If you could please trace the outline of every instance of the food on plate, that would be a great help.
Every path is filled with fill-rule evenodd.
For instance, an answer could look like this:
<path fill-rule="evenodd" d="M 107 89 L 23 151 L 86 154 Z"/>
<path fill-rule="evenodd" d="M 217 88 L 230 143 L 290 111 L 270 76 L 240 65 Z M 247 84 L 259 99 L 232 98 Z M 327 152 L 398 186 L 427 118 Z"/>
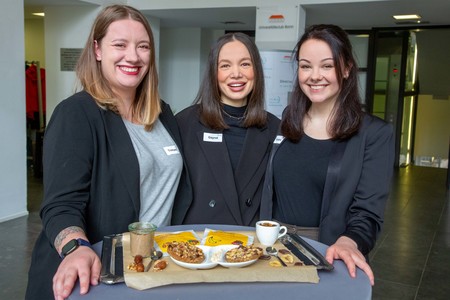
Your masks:
<path fill-rule="evenodd" d="M 254 245 L 247 246 L 241 245 L 239 247 L 233 248 L 229 250 L 225 253 L 225 258 L 226 262 L 231 262 L 229 263 L 238 262 L 244 262 L 257 259 L 263 254 L 263 249 L 259 247 L 255 247 Z"/>
<path fill-rule="evenodd" d="M 269 255 L 262 255 L 258 258 L 261 260 L 270 260 L 271 258 L 271 256 Z"/>
<path fill-rule="evenodd" d="M 301 261 L 297 262 L 295 262 L 294 266 L 304 266 L 305 264 Z"/>
<path fill-rule="evenodd" d="M 203 250 L 196 246 L 192 245 L 187 242 L 171 242 L 167 244 L 167 251 L 170 256 L 175 259 L 182 262 L 191 263 L 202 263 L 205 259 L 205 255 L 203 252 Z"/>
<path fill-rule="evenodd" d="M 156 261 L 152 269 L 152 270 L 157 272 L 160 271 L 164 270 L 167 267 L 168 263 L 164 260 L 160 260 Z"/>
<path fill-rule="evenodd" d="M 168 252 L 167 251 L 167 246 L 172 242 L 186 242 L 192 245 L 199 245 L 200 241 L 198 237 L 194 231 L 180 231 L 182 232 L 168 233 L 160 233 L 155 235 L 155 241 L 160 250 L 164 253 Z"/>
<path fill-rule="evenodd" d="M 212 262 L 216 262 L 217 263 L 221 261 L 224 250 L 217 250 L 219 251 L 214 251 L 212 255 L 211 256 L 211 260 Z"/>

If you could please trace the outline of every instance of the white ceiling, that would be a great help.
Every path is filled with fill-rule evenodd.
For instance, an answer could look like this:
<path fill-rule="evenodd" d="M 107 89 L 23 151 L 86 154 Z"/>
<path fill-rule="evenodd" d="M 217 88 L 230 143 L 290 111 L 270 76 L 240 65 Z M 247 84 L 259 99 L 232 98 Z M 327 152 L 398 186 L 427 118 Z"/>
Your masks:
<path fill-rule="evenodd" d="M 411 24 L 397 25 L 391 15 L 396 14 L 419 14 L 427 25 L 450 25 L 450 0 L 393 0 L 389 1 L 366 1 L 358 3 L 310 4 L 303 5 L 306 11 L 306 25 L 322 23 L 329 23 L 338 25 L 346 29 L 367 29 L 375 27 L 411 26 Z M 255 30 L 256 16 L 256 7 L 239 7 L 237 8 L 178 9 L 162 10 L 143 10 L 146 15 L 161 19 L 161 27 L 196 27 L 232 30 Z M 29 16 L 30 10 L 42 8 L 47 5 L 90 5 L 83 1 L 73 0 L 24 0 L 25 8 L 25 18 Z M 225 22 L 238 22 L 238 24 L 229 24 Z M 314 1 L 304 1 L 308 3 L 314 3 Z"/>

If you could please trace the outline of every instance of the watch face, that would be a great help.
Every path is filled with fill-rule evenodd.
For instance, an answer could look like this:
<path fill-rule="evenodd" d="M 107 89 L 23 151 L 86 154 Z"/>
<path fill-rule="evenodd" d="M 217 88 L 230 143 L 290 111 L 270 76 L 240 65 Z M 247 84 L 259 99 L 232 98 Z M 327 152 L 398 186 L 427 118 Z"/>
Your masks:
<path fill-rule="evenodd" d="M 77 240 L 74 239 L 70 241 L 63 247 L 62 251 L 62 255 L 65 256 L 72 252 L 78 247 L 78 243 Z"/>

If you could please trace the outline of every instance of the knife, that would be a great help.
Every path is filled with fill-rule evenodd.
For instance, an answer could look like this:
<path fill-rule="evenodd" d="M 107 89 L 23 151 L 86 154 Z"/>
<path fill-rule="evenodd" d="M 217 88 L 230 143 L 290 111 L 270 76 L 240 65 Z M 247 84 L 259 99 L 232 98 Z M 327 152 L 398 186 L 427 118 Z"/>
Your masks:
<path fill-rule="evenodd" d="M 320 264 L 320 261 L 313 255 L 302 245 L 290 237 L 291 236 L 286 235 L 286 240 L 292 244 L 304 255 L 316 266 Z"/>

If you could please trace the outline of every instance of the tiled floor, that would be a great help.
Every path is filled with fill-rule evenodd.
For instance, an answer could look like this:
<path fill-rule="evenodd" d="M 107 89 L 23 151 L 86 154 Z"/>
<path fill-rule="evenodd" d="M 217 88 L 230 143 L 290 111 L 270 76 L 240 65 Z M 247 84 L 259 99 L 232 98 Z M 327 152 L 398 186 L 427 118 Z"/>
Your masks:
<path fill-rule="evenodd" d="M 446 187 L 446 169 L 440 169 L 424 167 L 409 167 L 398 170 L 394 178 L 389 201 L 386 208 L 385 221 L 385 227 L 375 249 L 371 252 L 371 263 L 377 279 L 373 292 L 373 299 L 400 300 L 413 299 L 417 300 L 450 299 L 450 197 Z"/>
<path fill-rule="evenodd" d="M 445 184 L 447 170 L 434 168 L 420 167 L 409 167 L 396 170 L 393 182 L 391 196 L 386 208 L 385 226 L 376 247 L 371 254 L 371 261 L 376 277 L 376 282 L 373 292 L 373 300 L 432 300 L 449 299 L 450 287 L 450 197 Z M 31 213 L 28 217 L 24 217 L 9 221 L 0 223 L 0 239 L 3 246 L 0 255 L 0 299 L 23 299 L 27 280 L 27 274 L 31 250 L 41 227 L 37 211 L 42 197 L 42 184 L 39 180 L 30 175 L 28 185 L 29 209 Z"/>

